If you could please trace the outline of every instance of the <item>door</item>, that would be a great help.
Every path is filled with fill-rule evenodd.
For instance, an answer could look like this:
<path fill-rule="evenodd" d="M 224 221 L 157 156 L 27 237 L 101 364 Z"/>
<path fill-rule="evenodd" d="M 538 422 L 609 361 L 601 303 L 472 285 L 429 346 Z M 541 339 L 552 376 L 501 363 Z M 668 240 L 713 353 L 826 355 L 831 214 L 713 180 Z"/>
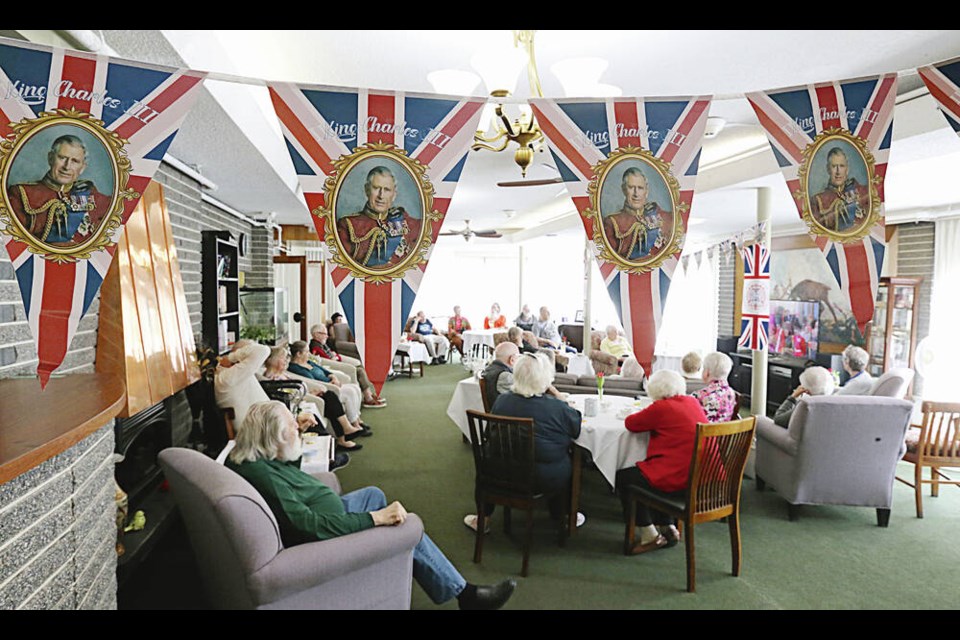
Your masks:
<path fill-rule="evenodd" d="M 307 340 L 308 325 L 307 310 L 307 262 L 305 256 L 275 256 L 273 260 L 274 264 L 274 285 L 276 289 L 286 291 L 284 308 L 278 309 L 278 341 L 286 338 L 290 343 L 299 340 Z M 286 335 L 280 334 L 282 326 L 286 326 Z"/>

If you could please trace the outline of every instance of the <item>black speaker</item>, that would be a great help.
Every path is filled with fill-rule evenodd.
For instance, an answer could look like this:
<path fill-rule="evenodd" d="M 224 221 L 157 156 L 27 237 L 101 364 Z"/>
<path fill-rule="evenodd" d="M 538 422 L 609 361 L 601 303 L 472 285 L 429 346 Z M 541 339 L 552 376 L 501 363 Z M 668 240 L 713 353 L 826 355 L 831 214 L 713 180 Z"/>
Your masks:
<path fill-rule="evenodd" d="M 723 353 L 729 354 L 730 353 L 735 353 L 738 349 L 738 344 L 739 336 L 718 336 L 717 341 L 717 351 Z"/>

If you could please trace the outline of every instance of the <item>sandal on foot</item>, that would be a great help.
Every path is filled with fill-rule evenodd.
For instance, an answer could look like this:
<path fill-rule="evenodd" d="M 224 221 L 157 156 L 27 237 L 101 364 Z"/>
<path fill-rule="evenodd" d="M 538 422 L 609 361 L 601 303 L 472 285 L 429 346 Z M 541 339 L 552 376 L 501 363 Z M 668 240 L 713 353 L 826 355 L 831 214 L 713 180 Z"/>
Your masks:
<path fill-rule="evenodd" d="M 474 514 L 471 514 L 464 517 L 464 524 L 469 528 L 475 532 L 477 531 L 477 524 L 478 516 Z M 490 528 L 489 519 L 487 519 L 485 523 L 485 529 L 484 533 L 487 534 L 490 532 Z"/>
<path fill-rule="evenodd" d="M 668 543 L 667 539 L 662 535 L 658 535 L 655 539 L 645 544 L 640 542 L 636 543 L 630 551 L 630 555 L 636 555 L 665 547 Z"/>
<path fill-rule="evenodd" d="M 662 537 L 666 538 L 667 542 L 665 546 L 670 547 L 676 546 L 680 541 L 680 532 L 675 526 L 671 525 L 660 531 Z"/>

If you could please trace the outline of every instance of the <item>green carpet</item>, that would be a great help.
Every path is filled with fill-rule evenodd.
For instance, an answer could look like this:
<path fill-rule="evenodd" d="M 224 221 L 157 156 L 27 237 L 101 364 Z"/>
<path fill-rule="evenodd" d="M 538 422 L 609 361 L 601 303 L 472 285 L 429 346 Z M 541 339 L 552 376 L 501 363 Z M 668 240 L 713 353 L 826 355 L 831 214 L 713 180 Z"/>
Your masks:
<path fill-rule="evenodd" d="M 522 518 L 515 517 L 513 538 L 504 535 L 500 510 L 494 515 L 493 528 L 485 543 L 482 564 L 472 563 L 474 534 L 461 523 L 464 515 L 474 512 L 472 453 L 445 411 L 457 381 L 468 374 L 458 363 L 425 367 L 425 376 L 388 381 L 382 390 L 390 406 L 363 412 L 376 435 L 361 440 L 364 447 L 339 474 L 345 492 L 368 485 L 380 486 L 390 500 L 398 500 L 422 518 L 427 532 L 470 582 L 491 583 L 513 575 L 520 584 L 507 609 L 955 609 L 960 601 L 960 547 L 955 543 L 960 529 L 960 489 L 942 486 L 940 498 L 924 497 L 925 519 L 916 519 L 911 488 L 897 482 L 889 528 L 877 528 L 874 509 L 855 507 L 805 506 L 796 522 L 788 521 L 786 503 L 772 491 L 757 492 L 753 480 L 745 479 L 741 509 L 743 560 L 741 577 L 731 577 L 729 537 L 725 523 L 709 523 L 696 527 L 697 593 L 686 594 L 683 545 L 633 557 L 622 556 L 622 522 L 619 502 L 597 470 L 585 470 L 581 509 L 588 521 L 562 549 L 544 509 L 537 514 L 529 577 L 520 579 Z M 413 609 L 454 609 L 457 604 L 434 605 L 419 587 L 413 587 Z M 912 465 L 901 463 L 900 476 L 912 477 Z"/>

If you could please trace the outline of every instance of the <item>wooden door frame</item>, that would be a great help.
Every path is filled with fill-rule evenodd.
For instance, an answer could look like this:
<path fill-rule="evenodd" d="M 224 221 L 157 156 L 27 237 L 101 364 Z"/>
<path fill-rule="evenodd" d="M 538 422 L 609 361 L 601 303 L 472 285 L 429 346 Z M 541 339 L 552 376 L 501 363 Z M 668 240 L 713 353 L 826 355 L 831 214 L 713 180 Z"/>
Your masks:
<path fill-rule="evenodd" d="M 300 264 L 300 307 L 299 311 L 302 317 L 300 332 L 300 339 L 307 342 L 308 320 L 306 307 L 307 291 L 307 263 L 306 256 L 295 256 L 281 255 L 273 257 L 273 264 Z"/>

